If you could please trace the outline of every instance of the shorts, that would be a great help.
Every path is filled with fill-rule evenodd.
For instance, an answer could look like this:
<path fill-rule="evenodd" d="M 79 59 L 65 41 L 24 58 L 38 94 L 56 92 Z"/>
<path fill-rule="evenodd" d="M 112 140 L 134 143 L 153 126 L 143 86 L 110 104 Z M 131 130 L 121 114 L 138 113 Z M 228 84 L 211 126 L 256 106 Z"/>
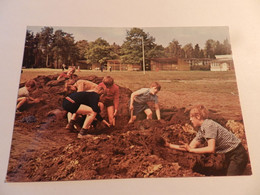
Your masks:
<path fill-rule="evenodd" d="M 114 105 L 114 104 L 113 100 L 105 100 L 101 103 L 103 103 L 105 107 L 115 106 Z"/>
<path fill-rule="evenodd" d="M 136 115 L 144 111 L 150 107 L 145 103 L 146 104 L 140 104 L 134 101 L 133 104 L 133 108 L 134 106 L 133 111 L 133 115 L 136 116 L 138 116 Z"/>
<path fill-rule="evenodd" d="M 74 103 L 73 103 L 69 101 L 65 98 L 64 97 L 63 104 L 62 105 L 65 110 L 72 113 L 76 113 L 78 109 L 80 106 L 80 104 Z"/>

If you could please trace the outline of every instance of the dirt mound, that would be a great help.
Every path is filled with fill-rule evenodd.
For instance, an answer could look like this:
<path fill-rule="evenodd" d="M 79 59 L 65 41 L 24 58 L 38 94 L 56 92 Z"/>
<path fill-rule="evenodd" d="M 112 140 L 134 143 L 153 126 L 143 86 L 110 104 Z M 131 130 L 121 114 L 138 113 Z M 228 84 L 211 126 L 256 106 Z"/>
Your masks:
<path fill-rule="evenodd" d="M 39 88 L 31 95 L 34 97 L 43 98 L 41 102 L 32 106 L 25 107 L 21 115 L 16 116 L 12 144 L 7 176 L 7 181 L 47 181 L 72 180 L 126 178 L 167 177 L 201 176 L 210 175 L 224 175 L 224 171 L 226 166 L 223 162 L 225 156 L 212 154 L 208 155 L 202 155 L 173 150 L 168 148 L 164 147 L 164 140 L 178 144 L 179 141 L 190 142 L 194 137 L 196 133 L 195 129 L 191 125 L 189 119 L 189 111 L 185 108 L 179 108 L 165 109 L 161 104 L 161 120 L 138 120 L 132 124 L 127 124 L 129 119 L 128 102 L 132 91 L 119 86 L 120 98 L 116 126 L 112 128 L 107 128 L 100 124 L 97 126 L 95 135 L 90 135 L 84 139 L 77 139 L 77 134 L 69 132 L 64 128 L 67 122 L 65 113 L 61 107 L 62 101 L 66 94 L 64 90 L 65 79 L 57 80 L 58 75 L 53 75 L 49 76 L 39 76 L 35 78 Z M 214 114 L 214 110 L 210 110 L 211 118 L 219 122 L 235 133 L 246 147 L 246 141 L 243 126 L 241 122 L 233 121 L 228 121 Z M 81 79 L 89 80 L 98 84 L 102 81 L 102 77 L 92 75 Z M 142 119 L 145 117 L 141 115 L 137 118 Z M 102 113 L 106 119 L 106 113 Z M 74 77 L 75 81 L 80 78 Z"/>

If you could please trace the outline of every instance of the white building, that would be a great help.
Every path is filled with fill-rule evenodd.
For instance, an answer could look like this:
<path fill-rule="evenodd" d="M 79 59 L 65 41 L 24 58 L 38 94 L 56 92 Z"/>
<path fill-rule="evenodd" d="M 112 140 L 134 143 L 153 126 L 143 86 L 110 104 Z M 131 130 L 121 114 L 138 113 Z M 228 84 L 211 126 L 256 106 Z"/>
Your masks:
<path fill-rule="evenodd" d="M 213 71 L 226 71 L 235 69 L 233 67 L 233 62 L 232 55 L 215 55 L 216 59 L 212 61 L 211 62 L 210 70 Z"/>

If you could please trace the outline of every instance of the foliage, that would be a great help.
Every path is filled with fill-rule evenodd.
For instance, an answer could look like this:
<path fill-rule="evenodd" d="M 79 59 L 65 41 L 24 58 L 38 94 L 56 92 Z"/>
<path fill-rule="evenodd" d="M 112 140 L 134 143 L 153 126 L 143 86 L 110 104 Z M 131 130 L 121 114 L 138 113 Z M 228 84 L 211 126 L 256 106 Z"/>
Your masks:
<path fill-rule="evenodd" d="M 55 68 L 61 68 L 61 66 L 63 63 L 68 64 L 72 64 L 76 63 L 77 59 L 78 59 L 79 51 L 76 47 L 75 42 L 74 44 L 74 39 L 71 35 L 71 34 L 66 33 L 61 30 L 59 30 L 55 31 L 52 47 L 51 49 L 55 62 L 54 64 Z"/>
<path fill-rule="evenodd" d="M 190 42 L 183 46 L 174 38 L 165 48 L 161 45 L 157 45 L 155 42 L 155 38 L 151 36 L 140 28 L 134 28 L 127 30 L 125 40 L 121 46 L 114 43 L 111 45 L 105 40 L 100 37 L 93 42 L 89 42 L 86 40 L 82 40 L 75 42 L 73 35 L 62 31 L 63 30 L 57 30 L 54 32 L 52 27 L 45 27 L 40 30 L 42 31 L 35 35 L 29 31 L 26 32 L 25 47 L 23 61 L 23 66 L 28 68 L 37 67 L 45 67 L 60 68 L 63 63 L 67 65 L 67 66 L 76 64 L 78 60 L 86 60 L 87 63 L 97 63 L 102 65 L 106 64 L 107 60 L 114 59 L 121 59 L 122 63 L 131 64 L 139 64 L 142 68 L 143 58 L 143 46 L 144 48 L 144 54 L 147 70 L 150 66 L 150 62 L 152 58 L 170 58 L 174 57 L 181 58 L 209 58 L 214 59 L 216 55 L 220 55 L 231 54 L 231 45 L 227 39 L 222 42 L 224 43 L 210 39 L 206 41 L 203 49 L 197 43 L 194 47 Z"/>
<path fill-rule="evenodd" d="M 113 53 L 113 52 L 112 48 L 107 41 L 101 38 L 99 38 L 93 42 L 90 43 L 88 48 L 86 51 L 85 58 L 86 58 L 88 63 L 92 63 L 93 64 L 97 63 L 103 65 L 105 65 L 106 61 L 112 59 Z"/>
<path fill-rule="evenodd" d="M 165 52 L 167 57 L 181 57 L 181 52 L 182 54 L 181 47 L 181 46 L 177 40 L 173 39 L 174 40 L 170 42 L 168 46 L 168 47 L 165 48 Z"/>
<path fill-rule="evenodd" d="M 140 64 L 140 66 L 143 62 L 143 46 L 144 48 L 144 54 L 145 60 L 148 60 L 154 57 L 159 57 L 163 55 L 163 47 L 154 43 L 155 42 L 155 38 L 149 35 L 149 33 L 145 33 L 142 29 L 138 28 L 132 28 L 131 30 L 127 31 L 127 34 L 126 39 L 122 45 L 121 50 L 121 57 L 122 63 L 131 64 Z"/>
<path fill-rule="evenodd" d="M 183 47 L 184 53 L 185 54 L 184 58 L 190 58 L 194 57 L 194 51 L 193 47 L 191 43 L 190 43 L 188 44 L 187 44 Z"/>
<path fill-rule="evenodd" d="M 76 47 L 78 48 L 79 52 L 79 59 L 82 60 L 86 59 L 85 57 L 87 49 L 89 48 L 89 42 L 85 40 L 81 40 L 81 41 L 76 42 Z"/>

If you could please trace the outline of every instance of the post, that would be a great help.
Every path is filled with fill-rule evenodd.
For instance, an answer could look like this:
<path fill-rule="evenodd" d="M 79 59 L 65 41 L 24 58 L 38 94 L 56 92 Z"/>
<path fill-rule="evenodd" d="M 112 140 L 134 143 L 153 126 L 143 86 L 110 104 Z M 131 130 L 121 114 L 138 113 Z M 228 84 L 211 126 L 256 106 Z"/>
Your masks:
<path fill-rule="evenodd" d="M 143 72 L 145 75 L 145 64 L 144 51 L 144 40 L 142 35 L 141 39 L 142 37 L 142 45 L 143 59 Z"/>

